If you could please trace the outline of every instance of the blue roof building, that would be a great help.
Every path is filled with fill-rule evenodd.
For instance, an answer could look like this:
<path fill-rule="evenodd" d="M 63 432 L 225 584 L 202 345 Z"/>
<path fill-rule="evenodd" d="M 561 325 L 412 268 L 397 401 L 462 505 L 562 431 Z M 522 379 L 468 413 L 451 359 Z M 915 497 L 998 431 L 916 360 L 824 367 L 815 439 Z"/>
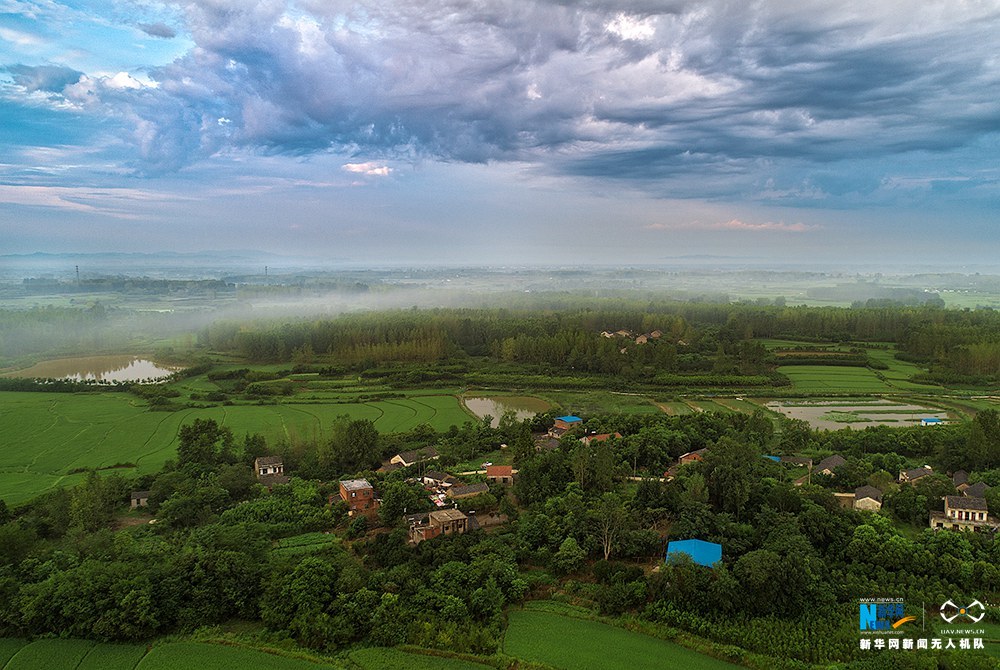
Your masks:
<path fill-rule="evenodd" d="M 582 418 L 572 415 L 566 415 L 568 416 L 556 417 L 555 421 L 561 421 L 565 423 L 571 423 L 582 422 Z"/>
<path fill-rule="evenodd" d="M 769 455 L 764 455 L 764 458 L 771 460 L 775 462 L 780 462 L 781 458 L 779 456 Z"/>
<path fill-rule="evenodd" d="M 673 541 L 668 543 L 666 558 L 668 561 L 672 555 L 686 554 L 697 564 L 709 567 L 722 560 L 722 548 L 721 544 L 714 543 L 696 539 L 691 540 Z"/>

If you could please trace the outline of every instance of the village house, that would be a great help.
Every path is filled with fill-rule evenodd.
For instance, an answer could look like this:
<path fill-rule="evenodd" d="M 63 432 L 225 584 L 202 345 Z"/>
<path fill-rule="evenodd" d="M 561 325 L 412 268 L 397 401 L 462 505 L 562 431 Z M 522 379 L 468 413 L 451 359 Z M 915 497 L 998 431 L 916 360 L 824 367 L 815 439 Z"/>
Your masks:
<path fill-rule="evenodd" d="M 498 483 L 504 485 L 509 485 L 513 483 L 514 476 L 516 472 L 510 465 L 492 465 L 486 467 L 486 478 L 491 483 Z"/>
<path fill-rule="evenodd" d="M 254 465 L 257 478 L 260 479 L 269 475 L 279 475 L 284 474 L 282 458 L 279 456 L 263 456 L 255 459 Z"/>
<path fill-rule="evenodd" d="M 582 443 L 589 446 L 591 444 L 595 442 L 602 442 L 612 438 L 620 439 L 623 437 L 618 431 L 613 434 L 608 434 L 610 433 L 587 435 L 580 439 Z"/>
<path fill-rule="evenodd" d="M 572 415 L 557 417 L 554 421 L 553 427 L 549 430 L 548 435 L 556 439 L 560 438 L 568 431 L 575 427 L 582 426 L 582 418 Z"/>
<path fill-rule="evenodd" d="M 420 480 L 424 486 L 436 488 L 449 487 L 453 485 L 458 481 L 452 476 L 446 473 L 440 471 L 428 470 L 423 475 Z"/>
<path fill-rule="evenodd" d="M 556 450 L 559 448 L 560 444 L 559 440 L 548 435 L 544 435 L 535 439 L 535 448 L 536 452 L 547 452 Z"/>
<path fill-rule="evenodd" d="M 984 482 L 979 482 L 977 483 L 965 486 L 962 492 L 963 496 L 978 498 L 984 498 L 986 493 L 991 488 Z"/>
<path fill-rule="evenodd" d="M 968 473 L 963 470 L 957 470 L 952 476 L 953 485 L 961 492 L 968 486 Z"/>
<path fill-rule="evenodd" d="M 835 492 L 832 494 L 840 507 L 844 509 L 853 509 L 855 500 L 855 493 Z"/>
<path fill-rule="evenodd" d="M 704 448 L 683 454 L 679 457 L 678 464 L 682 465 L 695 462 L 699 462 L 703 460 L 704 456 L 707 452 L 709 448 Z"/>
<path fill-rule="evenodd" d="M 407 518 L 410 523 L 409 532 L 409 540 L 414 544 L 443 535 L 462 534 L 469 530 L 469 517 L 457 509 L 444 509 L 435 511 L 422 515 L 414 515 Z"/>
<path fill-rule="evenodd" d="M 933 470 L 929 465 L 922 466 L 924 467 L 905 470 L 901 470 L 899 474 L 899 483 L 913 484 L 920 479 L 934 474 Z"/>
<path fill-rule="evenodd" d="M 874 511 L 881 510 L 883 493 L 878 488 L 871 486 L 862 486 L 855 490 L 853 498 L 853 508 L 857 510 Z"/>
<path fill-rule="evenodd" d="M 403 467 L 409 467 L 418 463 L 426 462 L 432 460 L 437 460 L 439 456 L 436 450 L 431 446 L 426 448 L 404 452 L 395 455 L 390 459 L 389 464 L 398 464 Z"/>
<path fill-rule="evenodd" d="M 986 499 L 961 496 L 944 496 L 944 513 L 934 511 L 930 513 L 930 527 L 934 529 L 967 530 L 973 531 L 980 530 L 995 530 L 1000 529 L 1000 524 L 995 517 L 989 515 Z"/>
<path fill-rule="evenodd" d="M 366 479 L 354 479 L 339 481 L 339 492 L 341 499 L 345 501 L 349 507 L 348 515 L 352 517 L 359 515 L 372 519 L 377 515 L 379 504 L 372 486 Z"/>
<path fill-rule="evenodd" d="M 846 459 L 839 455 L 834 454 L 820 461 L 816 466 L 815 473 L 831 476 L 835 476 L 835 469 L 847 463 Z"/>
<path fill-rule="evenodd" d="M 453 500 L 457 500 L 471 498 L 489 492 L 489 488 L 488 484 L 482 483 L 462 486 L 454 486 L 449 489 L 447 493 L 447 497 Z"/>
<path fill-rule="evenodd" d="M 148 506 L 149 491 L 133 491 L 131 495 L 131 508 L 135 509 L 139 507 L 144 507 Z"/>

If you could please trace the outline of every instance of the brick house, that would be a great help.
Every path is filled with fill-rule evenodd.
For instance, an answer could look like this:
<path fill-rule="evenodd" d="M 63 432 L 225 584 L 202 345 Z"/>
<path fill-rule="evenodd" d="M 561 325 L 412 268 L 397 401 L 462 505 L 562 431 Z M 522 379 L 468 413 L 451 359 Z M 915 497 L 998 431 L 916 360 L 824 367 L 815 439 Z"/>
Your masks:
<path fill-rule="evenodd" d="M 419 515 L 411 518 L 411 524 L 409 530 L 410 541 L 415 544 L 441 535 L 464 534 L 469 528 L 469 518 L 463 513 L 456 509 L 444 509 L 431 512 L 425 516 Z"/>
<path fill-rule="evenodd" d="M 512 485 L 515 472 L 511 466 L 507 465 L 492 465 L 486 467 L 486 478 L 491 483 L 499 483 L 505 485 Z"/>
<path fill-rule="evenodd" d="M 366 479 L 354 479 L 339 481 L 339 490 L 340 496 L 349 506 L 349 516 L 362 515 L 372 520 L 377 514 L 379 504 L 372 486 Z"/>

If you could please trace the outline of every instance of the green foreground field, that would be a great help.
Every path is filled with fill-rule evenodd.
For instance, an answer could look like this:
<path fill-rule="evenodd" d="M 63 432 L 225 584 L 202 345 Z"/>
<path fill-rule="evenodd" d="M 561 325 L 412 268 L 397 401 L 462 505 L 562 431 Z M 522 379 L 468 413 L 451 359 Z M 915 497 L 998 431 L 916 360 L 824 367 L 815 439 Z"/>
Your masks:
<path fill-rule="evenodd" d="M 0 670 L 230 670 L 234 668 L 252 668 L 256 670 L 341 670 L 341 666 L 272 654 L 245 648 L 198 642 L 175 642 L 149 647 L 142 645 L 108 644 L 76 639 L 43 639 L 32 642 L 10 639 L 0 639 Z"/>
<path fill-rule="evenodd" d="M 217 406 L 200 409 L 183 409 L 171 412 L 151 412 L 142 401 L 129 394 L 112 392 L 71 394 L 16 392 L 0 392 L 0 430 L 5 457 L 0 469 L 0 497 L 9 503 L 19 503 L 53 487 L 74 484 L 84 476 L 70 473 L 76 469 L 105 468 L 132 463 L 121 472 L 142 474 L 154 472 L 176 452 L 178 428 L 199 418 L 215 420 L 230 428 L 238 438 L 246 433 L 262 433 L 269 442 L 320 439 L 335 418 L 342 415 L 372 421 L 380 432 L 401 432 L 426 422 L 440 432 L 473 419 L 453 394 L 414 395 L 403 398 L 363 403 L 343 403 L 323 402 Z"/>
<path fill-rule="evenodd" d="M 596 622 L 543 611 L 521 610 L 510 612 L 504 646 L 505 654 L 528 660 L 542 662 L 563 670 L 634 670 L 638 668 L 656 668 L 660 670 L 735 670 L 738 666 L 707 656 L 670 642 Z"/>

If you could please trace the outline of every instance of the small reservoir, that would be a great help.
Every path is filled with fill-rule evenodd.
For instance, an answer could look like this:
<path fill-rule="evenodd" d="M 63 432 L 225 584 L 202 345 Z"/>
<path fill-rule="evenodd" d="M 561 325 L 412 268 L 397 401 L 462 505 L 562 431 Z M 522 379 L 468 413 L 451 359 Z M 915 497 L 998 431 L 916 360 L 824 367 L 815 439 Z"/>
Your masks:
<path fill-rule="evenodd" d="M 481 419 L 488 415 L 493 418 L 491 425 L 497 428 L 501 416 L 506 412 L 514 411 L 516 418 L 520 421 L 530 418 L 539 413 L 547 411 L 551 407 L 549 403 L 539 398 L 527 396 L 467 396 L 462 398 L 464 405 L 476 416 Z"/>
<path fill-rule="evenodd" d="M 8 377 L 54 379 L 63 379 L 77 381 L 93 380 L 99 383 L 131 382 L 142 381 L 152 382 L 163 381 L 179 368 L 162 366 L 147 359 L 131 355 L 107 355 L 57 359 L 41 362 L 31 367 L 2 375 Z"/>

